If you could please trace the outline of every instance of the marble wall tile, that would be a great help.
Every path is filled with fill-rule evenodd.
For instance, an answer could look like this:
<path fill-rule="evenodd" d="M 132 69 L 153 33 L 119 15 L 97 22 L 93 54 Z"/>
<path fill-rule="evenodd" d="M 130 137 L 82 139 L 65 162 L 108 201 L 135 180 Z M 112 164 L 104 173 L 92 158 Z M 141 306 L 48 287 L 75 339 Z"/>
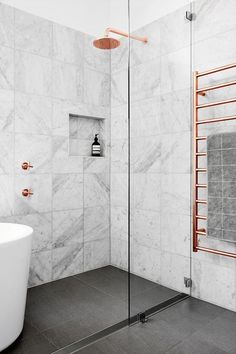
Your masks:
<path fill-rule="evenodd" d="M 51 224 L 52 222 L 51 213 L 35 213 L 37 214 L 19 215 L 15 216 L 15 222 L 18 223 L 27 225 L 32 227 L 34 231 L 33 233 L 32 246 L 32 253 L 46 251 L 51 249 L 52 245 L 52 235 Z"/>
<path fill-rule="evenodd" d="M 83 174 L 54 174 L 53 177 L 53 210 L 57 210 L 78 209 L 83 208 Z"/>
<path fill-rule="evenodd" d="M 13 132 L 14 108 L 14 95 L 13 91 L 5 90 L 1 90 L 0 88 L 0 130 L 2 133 Z"/>
<path fill-rule="evenodd" d="M 162 41 L 161 34 L 161 20 L 156 20 L 139 29 L 134 31 L 133 34 L 143 37 L 147 37 L 149 42 L 145 43 L 139 41 L 131 40 L 131 66 L 135 66 L 158 57 L 161 55 L 161 45 Z"/>
<path fill-rule="evenodd" d="M 191 174 L 163 174 L 161 177 L 161 208 L 163 213 L 172 213 L 179 214 L 190 215 L 191 210 L 190 206 Z"/>
<path fill-rule="evenodd" d="M 190 277 L 190 261 L 189 257 L 185 257 L 181 255 L 181 256 L 173 253 L 167 252 L 161 252 L 161 276 L 160 278 L 161 284 L 179 292 L 189 293 L 190 289 L 185 288 L 184 281 L 184 277 Z"/>
<path fill-rule="evenodd" d="M 110 65 L 111 51 L 103 51 L 98 49 L 93 46 L 93 41 L 95 38 L 89 35 L 86 35 L 84 39 L 84 55 L 83 60 L 85 65 L 90 68 L 100 72 L 106 73 L 110 74 Z"/>
<path fill-rule="evenodd" d="M 175 52 L 170 53 L 161 57 L 161 64 L 159 64 L 161 68 L 160 70 L 161 74 L 160 73 L 161 79 L 161 87 L 160 90 L 162 95 L 169 92 L 181 90 L 185 89 L 190 88 L 191 84 L 190 69 L 190 52 L 189 47 L 185 47 Z"/>
<path fill-rule="evenodd" d="M 15 89 L 20 92 L 37 94 L 41 95 L 50 96 L 52 91 L 52 67 L 51 60 L 40 56 L 20 51 L 15 51 Z"/>
<path fill-rule="evenodd" d="M 3 217 L 11 216 L 13 214 L 14 206 L 14 198 L 13 181 L 13 177 L 10 175 L 0 175 L 0 192 L 1 196 L 0 201 L 0 216 Z"/>
<path fill-rule="evenodd" d="M 32 254 L 31 259 L 29 278 L 29 286 L 31 287 L 43 284 L 43 283 L 50 282 L 52 279 L 52 273 L 51 269 L 52 269 L 51 255 L 51 251 L 42 251 L 44 252 L 40 252 Z"/>
<path fill-rule="evenodd" d="M 84 50 L 84 40 L 86 36 L 81 32 L 75 30 L 71 28 L 66 27 L 56 23 L 53 23 L 53 55 L 55 59 L 68 63 L 78 65 L 82 65 Z"/>
<path fill-rule="evenodd" d="M 102 239 L 90 242 L 85 242 L 84 245 L 84 271 L 88 271 L 94 269 L 106 266 L 110 263 L 109 260 L 109 239 L 107 238 Z"/>
<path fill-rule="evenodd" d="M 126 139 L 112 139 L 111 142 L 111 173 L 127 173 L 128 171 L 128 143 Z"/>
<path fill-rule="evenodd" d="M 14 8 L 1 3 L 0 6 L 0 24 L 1 22 L 0 31 L 0 44 L 5 46 L 12 47 L 14 46 Z"/>
<path fill-rule="evenodd" d="M 96 133 L 99 134 L 99 140 L 104 139 L 105 135 L 105 123 L 103 119 L 95 119 L 88 117 L 76 117 L 70 116 L 69 123 L 69 133 L 71 138 L 86 140 L 91 140 L 92 143 Z"/>
<path fill-rule="evenodd" d="M 175 11 L 161 18 L 160 23 L 160 33 L 161 41 L 160 45 L 161 49 L 161 54 L 164 55 L 178 50 L 182 48 L 190 45 L 191 35 L 191 22 L 185 19 L 185 15 L 186 11 L 191 11 L 190 5 L 185 5 L 187 6 L 182 7 Z"/>
<path fill-rule="evenodd" d="M 78 244 L 70 246 L 58 248 L 54 248 L 52 251 L 52 274 L 53 280 L 59 279 L 76 274 L 80 273 L 84 271 L 83 262 L 83 251 L 84 253 L 83 245 L 82 243 L 78 243 Z"/>
<path fill-rule="evenodd" d="M 131 90 L 130 94 L 132 102 L 144 99 L 146 98 L 158 96 L 160 94 L 161 82 L 161 74 L 160 70 L 161 68 L 160 61 L 160 57 L 153 60 L 146 62 L 131 68 Z"/>
<path fill-rule="evenodd" d="M 123 105 L 115 107 L 111 107 L 111 142 L 115 139 L 127 139 L 128 137 L 128 106 L 126 105 Z"/>
<path fill-rule="evenodd" d="M 14 211 L 15 215 L 24 215 L 37 213 L 42 213 L 51 211 L 52 197 L 52 179 L 50 174 L 33 174 L 29 175 L 15 175 L 15 192 Z M 28 198 L 22 196 L 22 189 L 25 188 L 31 189 L 34 194 Z"/>
<path fill-rule="evenodd" d="M 84 242 L 99 240 L 110 237 L 109 236 L 109 205 L 104 205 L 106 206 L 97 207 L 93 207 L 85 208 L 84 211 Z"/>
<path fill-rule="evenodd" d="M 176 91 L 172 92 L 161 95 L 160 109 L 161 113 L 160 125 L 160 129 L 162 134 L 171 133 L 178 133 L 186 131 L 190 131 L 191 127 L 191 93 L 190 89 L 186 89 L 188 90 L 184 90 Z"/>
<path fill-rule="evenodd" d="M 127 271 L 128 269 L 128 240 L 118 239 L 120 238 L 111 237 L 111 263 L 112 265 Z"/>
<path fill-rule="evenodd" d="M 201 71 L 220 66 L 230 63 L 234 62 L 236 54 L 236 43 L 232 42 L 232 38 L 234 38 L 236 34 L 236 30 L 232 30 L 230 31 L 217 34 L 219 35 L 214 36 L 202 41 L 195 43 L 193 50 L 193 66 L 194 70 Z M 225 79 L 226 75 L 223 76 Z"/>
<path fill-rule="evenodd" d="M 14 87 L 14 53 L 13 49 L 1 46 L 0 47 L 0 89 L 12 90 Z"/>
<path fill-rule="evenodd" d="M 119 38 L 120 42 L 121 42 L 120 46 L 116 48 L 111 51 L 111 72 L 114 73 L 118 71 L 125 70 L 128 68 L 128 59 L 129 41 L 128 42 L 126 38 Z"/>
<path fill-rule="evenodd" d="M 159 173 L 162 167 L 161 164 L 161 149 L 162 151 L 161 142 L 161 135 L 158 136 L 144 137 L 140 139 L 134 138 L 131 139 L 131 169 L 132 173 Z"/>
<path fill-rule="evenodd" d="M 107 174 L 101 174 L 95 173 L 97 174 L 85 174 L 84 177 L 84 207 L 88 207 L 103 206 L 108 204 L 109 202 L 110 186 L 109 179 L 109 175 Z"/>
<path fill-rule="evenodd" d="M 195 42 L 200 41 L 205 39 L 216 35 L 216 34 L 225 32 L 230 30 L 236 28 L 235 17 L 234 15 L 236 11 L 236 4 L 234 0 L 225 1 L 223 0 L 199 0 L 193 2 L 193 11 L 196 15 L 195 21 L 193 23 L 193 37 Z"/>
<path fill-rule="evenodd" d="M 102 73 L 99 72 L 85 67 L 84 70 L 84 102 L 88 104 L 91 104 L 97 106 L 109 106 L 110 102 L 110 75 Z"/>
<path fill-rule="evenodd" d="M 25 12 L 17 9 L 15 9 L 15 47 L 22 50 L 43 56 L 50 57 L 52 53 L 52 23 L 44 19 Z"/>
<path fill-rule="evenodd" d="M 160 134 L 162 121 L 161 116 L 161 101 L 159 96 L 155 97 L 146 99 L 139 101 L 133 102 L 131 112 L 131 137 L 141 137 L 152 136 Z"/>
<path fill-rule="evenodd" d="M 78 66 L 57 61 L 53 61 L 53 97 L 71 100 L 79 100 L 79 102 L 82 102 L 83 88 L 83 76 L 82 69 Z"/>
<path fill-rule="evenodd" d="M 83 209 L 61 211 L 53 212 L 53 247 L 56 248 L 64 247 L 74 245 L 83 242 L 84 220 Z"/>
<path fill-rule="evenodd" d="M 150 210 L 133 209 L 131 212 L 131 232 L 132 236 L 131 237 L 132 241 L 144 246 L 154 249 L 155 248 L 160 250 L 161 242 L 161 222 L 160 213 Z"/>
<path fill-rule="evenodd" d="M 30 171 L 32 173 L 50 173 L 52 169 L 51 166 L 52 149 L 51 148 L 51 136 L 42 135 L 20 134 L 15 134 L 15 170 L 17 174 L 28 174 L 29 171 L 23 171 L 21 167 L 22 162 L 26 161 L 30 161 L 34 167 Z"/>
<path fill-rule="evenodd" d="M 9 133 L 1 133 L 0 131 L 0 175 L 3 174 L 11 174 L 13 173 L 14 157 L 14 138 L 13 134 Z"/>
<path fill-rule="evenodd" d="M 128 73 L 127 68 L 126 70 L 122 70 L 114 73 L 112 71 L 111 80 L 111 106 L 114 107 L 121 105 L 124 105 L 128 103 Z"/>
<path fill-rule="evenodd" d="M 181 132 L 183 133 L 163 134 L 161 138 L 161 168 L 163 173 L 191 173 L 191 167 L 190 163 L 191 159 L 191 137 L 190 132 Z"/>
<path fill-rule="evenodd" d="M 109 160 L 108 158 L 104 158 L 84 157 L 83 159 L 84 173 L 107 173 L 108 175 L 109 171 Z"/>
<path fill-rule="evenodd" d="M 111 204 L 113 206 L 118 206 L 127 208 L 128 198 L 128 174 L 120 173 L 111 173 L 111 194 L 110 192 Z"/>
<path fill-rule="evenodd" d="M 131 175 L 131 206 L 134 208 L 139 209 L 156 211 L 160 211 L 160 201 L 161 181 L 161 177 L 159 174 L 137 173 Z"/>
<path fill-rule="evenodd" d="M 131 239 L 131 272 L 138 275 L 155 282 L 159 282 L 160 278 L 161 256 L 160 251 L 156 249 L 151 247 L 147 247 L 140 244 Z"/>
<path fill-rule="evenodd" d="M 120 239 L 125 241 L 128 242 L 128 216 L 127 207 L 113 206 L 112 202 L 111 211 L 111 219 L 110 223 L 111 231 L 111 235 L 112 239 Z"/>
<path fill-rule="evenodd" d="M 219 265 L 201 261 L 194 259 L 193 262 L 193 276 L 192 274 L 193 282 L 193 296 L 203 299 L 219 306 L 222 306 L 234 311 L 235 311 L 236 307 L 235 296 L 235 267 L 230 268 Z"/>
<path fill-rule="evenodd" d="M 190 248 L 191 223 L 191 219 L 189 215 L 178 214 L 163 212 L 161 212 L 161 249 L 166 252 L 169 252 L 187 257 L 189 256 Z"/>
<path fill-rule="evenodd" d="M 72 156 L 70 155 L 69 146 L 69 139 L 61 136 L 56 136 L 52 138 L 52 157 L 53 155 L 52 164 L 52 169 L 53 173 L 59 174 L 70 173 L 83 173 L 83 158 L 78 156 Z"/>
<path fill-rule="evenodd" d="M 50 135 L 52 131 L 52 102 L 51 98 L 31 95 L 27 95 L 16 92 L 15 95 L 15 133 L 22 133 Z"/>

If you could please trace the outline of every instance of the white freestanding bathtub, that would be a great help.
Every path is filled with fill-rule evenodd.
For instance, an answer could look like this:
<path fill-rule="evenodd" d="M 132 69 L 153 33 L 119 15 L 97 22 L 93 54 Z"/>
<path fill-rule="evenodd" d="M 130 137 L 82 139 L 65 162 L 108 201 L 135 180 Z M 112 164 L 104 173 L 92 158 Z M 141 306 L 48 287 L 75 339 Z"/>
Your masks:
<path fill-rule="evenodd" d="M 29 269 L 31 250 L 31 241 L 33 232 L 32 228 L 24 225 L 4 223 L 0 223 L 0 352 L 14 342 L 20 334 L 23 328 L 27 289 L 28 278 L 29 274 Z"/>

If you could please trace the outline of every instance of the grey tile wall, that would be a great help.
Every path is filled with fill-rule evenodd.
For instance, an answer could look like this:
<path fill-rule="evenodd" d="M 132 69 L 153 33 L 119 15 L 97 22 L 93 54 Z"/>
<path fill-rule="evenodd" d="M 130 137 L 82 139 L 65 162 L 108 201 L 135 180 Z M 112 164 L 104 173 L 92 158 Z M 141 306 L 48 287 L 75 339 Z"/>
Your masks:
<path fill-rule="evenodd" d="M 2 4 L 0 4 L 0 176 L 0 220 L 24 223 L 33 227 L 34 231 L 29 285 L 33 286 L 109 264 L 109 202 L 110 184 L 108 176 L 109 170 L 109 150 L 106 157 L 99 160 L 69 155 L 69 114 L 107 118 L 104 122 L 104 137 L 109 144 L 109 127 L 110 97 L 110 54 L 95 49 L 92 45 L 93 38 L 88 35 Z M 32 188 L 34 195 L 29 199 L 21 197 L 22 188 Z M 23 171 L 20 164 L 24 161 L 30 161 L 34 167 L 29 171 Z M 94 137 L 87 134 L 86 138 L 89 149 Z M 78 126 L 78 134 L 82 130 Z"/>

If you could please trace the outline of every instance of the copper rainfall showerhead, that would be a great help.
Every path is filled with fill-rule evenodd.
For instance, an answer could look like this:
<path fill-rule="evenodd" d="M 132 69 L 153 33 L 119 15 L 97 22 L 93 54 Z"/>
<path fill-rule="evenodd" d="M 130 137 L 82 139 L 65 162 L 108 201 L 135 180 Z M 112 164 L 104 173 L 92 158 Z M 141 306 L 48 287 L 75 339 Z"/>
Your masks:
<path fill-rule="evenodd" d="M 142 42 L 147 43 L 148 41 L 146 37 L 142 37 L 131 35 L 122 31 L 112 28 L 107 28 L 105 32 L 105 33 L 104 37 L 93 41 L 93 44 L 96 48 L 104 50 L 108 50 L 117 48 L 120 44 L 120 41 L 114 38 L 110 38 L 109 35 L 110 32 L 129 38 L 131 38 Z"/>

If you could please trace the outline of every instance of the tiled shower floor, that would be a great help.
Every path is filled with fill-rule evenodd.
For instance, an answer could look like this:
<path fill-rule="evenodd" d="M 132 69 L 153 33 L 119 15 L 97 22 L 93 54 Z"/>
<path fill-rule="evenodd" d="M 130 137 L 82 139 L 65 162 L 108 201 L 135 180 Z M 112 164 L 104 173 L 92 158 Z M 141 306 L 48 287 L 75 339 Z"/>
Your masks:
<path fill-rule="evenodd" d="M 107 266 L 99 269 L 63 279 L 33 288 L 29 289 L 28 293 L 25 326 L 23 333 L 15 343 L 2 353 L 27 354 L 48 354 L 71 343 L 103 329 L 127 318 L 127 283 L 128 285 L 127 273 L 117 268 L 111 266 Z M 137 276 L 131 275 L 131 293 L 132 299 L 131 304 L 132 314 L 134 314 L 156 305 L 178 294 L 174 291 L 149 281 Z"/>

